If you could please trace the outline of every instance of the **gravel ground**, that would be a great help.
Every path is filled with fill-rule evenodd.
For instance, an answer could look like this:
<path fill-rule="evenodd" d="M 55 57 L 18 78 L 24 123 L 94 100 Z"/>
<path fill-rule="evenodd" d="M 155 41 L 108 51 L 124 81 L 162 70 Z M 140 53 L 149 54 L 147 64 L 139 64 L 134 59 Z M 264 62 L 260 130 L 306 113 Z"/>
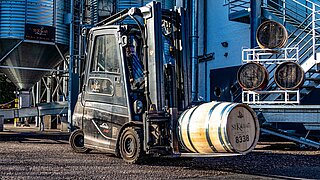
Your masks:
<path fill-rule="evenodd" d="M 270 146 L 270 143 L 265 144 L 261 144 L 251 153 L 245 156 L 210 158 L 203 158 L 187 159 L 155 158 L 139 165 L 130 165 L 125 163 L 120 159 L 110 155 L 94 151 L 87 154 L 78 154 L 73 152 L 69 146 L 67 139 L 68 135 L 46 134 L 45 136 L 33 133 L 21 135 L 0 135 L 0 179 L 190 179 L 295 179 L 320 179 L 320 151 L 301 151 L 290 144 L 283 143 Z"/>

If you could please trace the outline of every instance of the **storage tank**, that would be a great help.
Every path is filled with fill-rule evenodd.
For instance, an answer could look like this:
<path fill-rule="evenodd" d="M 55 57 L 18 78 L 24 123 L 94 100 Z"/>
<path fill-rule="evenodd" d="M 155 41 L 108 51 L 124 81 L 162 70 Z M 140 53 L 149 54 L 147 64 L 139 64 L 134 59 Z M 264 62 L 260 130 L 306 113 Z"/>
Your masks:
<path fill-rule="evenodd" d="M 41 68 L 50 69 L 55 67 L 62 59 L 61 55 L 63 55 L 68 51 L 69 31 L 69 25 L 65 23 L 69 9 L 69 1 L 65 0 L 8 0 L 6 1 L 0 1 L 0 62 L 1 66 L 15 67 L 17 68 L 1 68 L 0 70 L 5 73 L 12 82 L 21 90 L 28 90 L 45 75 L 48 71 L 27 70 L 22 68 Z"/>

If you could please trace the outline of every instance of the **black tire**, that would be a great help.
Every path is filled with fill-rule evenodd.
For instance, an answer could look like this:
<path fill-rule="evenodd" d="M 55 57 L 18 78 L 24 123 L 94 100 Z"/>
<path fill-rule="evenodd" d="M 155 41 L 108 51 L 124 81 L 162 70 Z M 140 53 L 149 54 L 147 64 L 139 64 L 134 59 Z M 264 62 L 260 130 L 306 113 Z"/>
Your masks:
<path fill-rule="evenodd" d="M 141 161 L 143 155 L 142 144 L 142 134 L 140 129 L 138 128 L 131 127 L 127 127 L 122 133 L 120 138 L 119 147 L 120 154 L 123 160 L 128 163 L 132 164 L 137 163 Z"/>
<path fill-rule="evenodd" d="M 71 147 L 75 152 L 80 153 L 87 153 L 92 150 L 87 148 L 84 145 L 84 135 L 82 130 L 78 129 L 78 130 L 73 131 L 69 138 L 69 143 Z"/>

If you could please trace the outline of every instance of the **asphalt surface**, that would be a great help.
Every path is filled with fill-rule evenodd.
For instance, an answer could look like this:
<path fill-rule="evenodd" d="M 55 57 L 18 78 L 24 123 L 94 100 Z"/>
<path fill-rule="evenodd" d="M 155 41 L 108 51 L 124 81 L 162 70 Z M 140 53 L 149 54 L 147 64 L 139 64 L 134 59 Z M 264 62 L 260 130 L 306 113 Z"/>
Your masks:
<path fill-rule="evenodd" d="M 320 179 L 320 150 L 306 150 L 302 151 L 298 149 L 292 143 L 260 143 L 256 149 L 251 153 L 245 156 L 229 157 L 207 158 L 196 158 L 192 159 L 182 158 L 156 158 L 150 159 L 142 164 L 136 165 L 130 165 L 117 158 L 112 155 L 93 151 L 87 154 L 78 154 L 73 152 L 68 143 L 68 133 L 50 132 L 21 132 L 17 133 L 13 132 L 0 133 L 0 179 Z"/>

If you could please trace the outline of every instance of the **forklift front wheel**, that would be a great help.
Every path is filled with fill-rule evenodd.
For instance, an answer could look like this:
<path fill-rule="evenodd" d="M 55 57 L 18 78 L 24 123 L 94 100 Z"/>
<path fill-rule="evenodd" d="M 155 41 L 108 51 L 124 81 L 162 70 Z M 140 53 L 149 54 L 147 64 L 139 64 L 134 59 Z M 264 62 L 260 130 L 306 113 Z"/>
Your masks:
<path fill-rule="evenodd" d="M 78 129 L 78 130 L 73 131 L 71 135 L 70 134 L 69 143 L 74 151 L 78 153 L 88 153 L 91 149 L 86 148 L 84 145 L 84 135 L 82 130 Z"/>
<path fill-rule="evenodd" d="M 125 162 L 132 164 L 136 163 L 140 161 L 143 155 L 142 144 L 142 139 L 141 141 L 142 134 L 140 129 L 132 127 L 127 127 L 123 132 L 121 136 L 119 145 L 120 153 L 121 156 Z"/>

